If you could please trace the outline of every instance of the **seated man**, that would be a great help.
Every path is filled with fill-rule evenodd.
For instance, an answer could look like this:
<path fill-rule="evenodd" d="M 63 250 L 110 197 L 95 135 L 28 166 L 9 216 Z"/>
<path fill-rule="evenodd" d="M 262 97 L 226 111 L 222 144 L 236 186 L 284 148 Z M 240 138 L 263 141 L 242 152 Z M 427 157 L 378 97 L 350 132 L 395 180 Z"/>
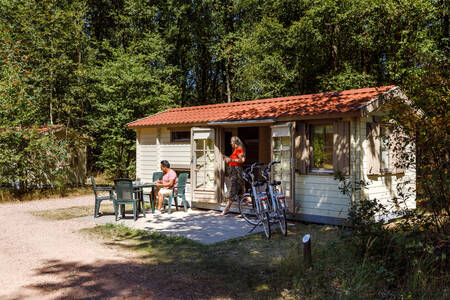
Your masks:
<path fill-rule="evenodd" d="M 169 197 L 172 193 L 173 189 L 178 183 L 178 179 L 175 171 L 170 168 L 170 164 L 167 160 L 163 160 L 160 164 L 161 169 L 164 174 L 163 179 L 156 182 L 155 186 L 160 188 L 158 192 L 158 208 L 155 212 L 155 214 L 161 214 L 163 203 L 164 197 Z"/>

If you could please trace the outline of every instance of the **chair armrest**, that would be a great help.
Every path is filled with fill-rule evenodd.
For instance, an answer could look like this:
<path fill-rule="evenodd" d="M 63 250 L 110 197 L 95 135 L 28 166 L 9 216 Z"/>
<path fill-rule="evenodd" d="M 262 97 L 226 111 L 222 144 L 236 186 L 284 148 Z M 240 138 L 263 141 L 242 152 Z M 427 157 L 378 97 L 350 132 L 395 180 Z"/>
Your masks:
<path fill-rule="evenodd" d="M 96 191 L 111 191 L 114 189 L 111 187 L 98 187 L 94 188 Z"/>

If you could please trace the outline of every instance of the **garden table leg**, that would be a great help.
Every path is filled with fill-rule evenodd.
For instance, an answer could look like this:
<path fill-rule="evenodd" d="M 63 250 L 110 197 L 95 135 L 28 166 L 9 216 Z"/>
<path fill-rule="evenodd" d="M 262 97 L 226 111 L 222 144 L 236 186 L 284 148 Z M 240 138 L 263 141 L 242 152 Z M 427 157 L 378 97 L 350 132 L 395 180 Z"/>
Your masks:
<path fill-rule="evenodd" d="M 140 189 L 138 193 L 139 204 L 138 207 L 138 212 L 140 213 L 145 209 L 144 206 L 143 193 L 143 189 Z"/>

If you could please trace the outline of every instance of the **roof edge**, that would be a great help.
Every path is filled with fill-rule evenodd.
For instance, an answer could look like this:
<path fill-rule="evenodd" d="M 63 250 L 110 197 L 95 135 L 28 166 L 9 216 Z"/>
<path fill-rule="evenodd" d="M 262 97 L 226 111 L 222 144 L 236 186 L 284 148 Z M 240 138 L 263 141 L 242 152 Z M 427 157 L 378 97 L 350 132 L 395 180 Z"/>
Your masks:
<path fill-rule="evenodd" d="M 134 126 L 131 124 L 136 123 L 140 121 L 156 115 L 164 113 L 168 111 L 170 109 L 166 109 L 166 110 L 159 112 L 155 114 L 138 119 L 133 121 L 126 124 L 126 127 L 130 129 L 133 128 L 143 127 L 146 125 L 142 126 L 138 126 L 140 125 Z"/>
<path fill-rule="evenodd" d="M 357 110 L 361 112 L 361 116 L 365 116 L 378 109 L 384 104 L 385 104 L 388 99 L 385 99 L 388 97 L 392 97 L 397 94 L 397 96 L 404 98 L 408 98 L 406 96 L 401 90 L 399 86 L 395 86 L 383 93 L 372 99 L 366 103 L 360 106 L 359 106 Z"/>

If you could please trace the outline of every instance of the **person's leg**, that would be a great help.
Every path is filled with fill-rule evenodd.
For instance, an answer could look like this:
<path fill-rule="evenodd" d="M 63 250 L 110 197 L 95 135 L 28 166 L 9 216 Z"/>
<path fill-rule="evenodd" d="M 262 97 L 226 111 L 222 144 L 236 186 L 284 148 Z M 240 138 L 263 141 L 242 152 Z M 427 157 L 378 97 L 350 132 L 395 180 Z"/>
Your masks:
<path fill-rule="evenodd" d="M 238 178 L 236 172 L 236 168 L 234 167 L 230 167 L 231 175 L 230 173 L 231 180 L 230 197 L 222 213 L 221 214 L 222 216 L 227 214 L 229 211 L 233 202 L 233 200 L 236 200 L 238 193 Z"/>
<path fill-rule="evenodd" d="M 162 211 L 160 210 L 162 210 L 164 195 L 161 193 L 161 189 L 158 193 L 158 210 Z"/>
<path fill-rule="evenodd" d="M 234 201 L 228 200 L 227 204 L 225 208 L 221 214 L 222 216 L 226 215 L 229 211 L 233 202 Z"/>

